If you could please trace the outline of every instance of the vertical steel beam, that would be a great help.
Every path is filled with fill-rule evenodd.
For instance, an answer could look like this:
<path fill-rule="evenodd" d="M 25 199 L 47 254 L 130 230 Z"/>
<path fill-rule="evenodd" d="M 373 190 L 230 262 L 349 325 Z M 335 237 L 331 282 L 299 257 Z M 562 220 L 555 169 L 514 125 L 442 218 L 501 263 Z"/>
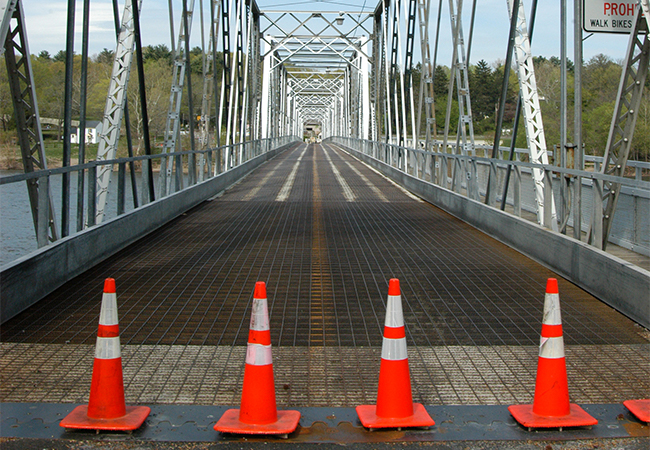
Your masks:
<path fill-rule="evenodd" d="M 172 81 L 164 135 L 163 153 L 172 153 L 180 150 L 181 146 L 179 140 L 180 134 L 181 116 L 180 112 L 182 103 L 183 91 L 187 76 L 188 58 L 189 52 L 187 48 L 186 37 L 191 35 L 191 31 L 194 7 L 194 0 L 190 0 L 189 4 L 182 9 L 177 45 L 174 54 Z M 170 195 L 172 189 L 172 178 L 175 160 L 179 161 L 175 158 L 162 159 L 159 177 L 159 196 Z M 177 180 L 183 175 L 177 173 Z"/>
<path fill-rule="evenodd" d="M 73 92 L 73 72 L 74 50 L 75 7 L 75 0 L 68 0 L 66 34 L 66 49 L 65 72 L 64 97 L 64 108 L 63 147 L 62 164 L 65 168 L 70 165 L 71 155 L 71 131 Z M 61 236 L 65 237 L 69 234 L 70 188 L 70 174 L 65 172 L 62 176 L 61 224 Z"/>
<path fill-rule="evenodd" d="M 575 169 L 579 170 L 583 170 L 582 127 L 582 76 L 583 46 L 582 41 L 583 37 L 582 28 L 582 1 L 574 0 L 574 104 L 574 136 L 575 152 L 574 157 Z M 581 193 L 582 187 L 582 177 L 577 176 L 574 183 L 573 216 L 573 222 L 574 238 L 581 241 L 582 213 L 582 206 L 581 208 L 582 197 Z"/>
<path fill-rule="evenodd" d="M 370 138 L 370 131 L 373 120 L 371 116 L 370 90 L 369 81 L 370 72 L 368 59 L 366 56 L 368 53 L 369 47 L 369 43 L 366 43 L 364 47 L 364 54 L 360 55 L 361 61 L 361 80 L 362 102 L 362 126 L 361 135 L 362 139 L 367 140 Z"/>
<path fill-rule="evenodd" d="M 425 148 L 428 152 L 431 140 L 437 138 L 437 133 L 435 121 L 435 96 L 433 86 L 434 68 L 431 61 L 429 39 L 429 29 L 428 25 L 430 10 L 430 0 L 418 0 L 418 13 L 422 63 L 422 69 L 418 107 L 418 112 L 416 122 L 416 135 L 419 139 L 422 120 L 422 110 L 424 104 L 425 114 Z"/>
<path fill-rule="evenodd" d="M 454 5 L 454 0 L 449 0 L 450 15 L 453 44 L 451 73 L 449 83 L 447 108 L 443 146 L 446 152 L 449 132 L 449 116 L 450 118 L 454 81 L 457 88 L 459 112 L 459 116 L 456 153 L 464 155 L 473 155 L 475 150 L 473 124 L 468 76 L 468 63 L 466 59 L 462 22 L 462 0 L 456 0 L 456 5 Z"/>
<path fill-rule="evenodd" d="M 417 142 L 419 137 L 417 133 L 415 122 L 415 115 L 412 77 L 413 63 L 413 54 L 415 39 L 416 11 L 417 0 L 408 0 L 407 24 L 406 31 L 406 42 L 404 72 L 404 94 L 406 97 L 405 101 L 406 105 L 410 110 L 411 125 L 412 147 L 417 148 Z"/>
<path fill-rule="evenodd" d="M 88 50 L 88 39 L 90 8 L 90 0 L 83 0 L 83 7 L 82 42 L 80 93 L 80 120 L 78 132 L 79 140 L 78 164 L 85 164 L 86 129 L 87 84 Z M 84 189 L 85 179 L 84 170 L 78 171 L 77 198 L 77 231 L 81 231 L 84 227 Z"/>
<path fill-rule="evenodd" d="M 137 0 L 131 0 L 131 6 L 133 14 L 134 36 L 137 70 L 138 68 L 138 80 L 140 101 L 142 124 L 142 137 L 145 153 L 148 157 L 152 155 L 150 140 L 148 110 L 147 104 L 143 54 L 142 49 L 140 25 L 140 7 Z M 144 199 L 150 201 L 155 201 L 154 183 L 153 178 L 152 162 L 150 159 L 144 162 L 143 173 L 143 183 L 148 187 L 148 197 Z"/>
<path fill-rule="evenodd" d="M 265 43 L 262 79 L 261 108 L 261 138 L 266 139 L 271 136 L 269 128 L 270 122 L 270 101 L 271 91 L 270 86 L 272 73 L 271 68 L 271 64 L 273 56 L 272 47 L 272 41 L 269 43 Z"/>
<path fill-rule="evenodd" d="M 383 55 L 382 60 L 383 69 L 382 73 L 384 80 L 383 85 L 385 89 L 386 95 L 383 102 L 386 139 L 386 144 L 393 144 L 392 125 L 391 93 L 392 89 L 392 66 L 390 62 L 388 42 L 389 36 L 389 23 L 390 3 L 387 3 L 387 0 L 382 0 L 383 5 L 382 50 Z"/>
<path fill-rule="evenodd" d="M 192 93 L 191 72 L 189 20 L 188 14 L 187 0 L 182 0 L 183 16 L 183 28 L 189 31 L 184 35 L 185 43 L 185 58 L 186 70 L 185 68 L 188 94 L 189 125 L 190 141 L 190 149 L 192 153 L 188 155 L 188 167 L 189 181 L 190 185 L 195 184 L 196 180 L 196 158 L 194 153 L 195 149 L 194 119 L 193 98 Z M 181 165 L 181 173 L 183 169 Z"/>

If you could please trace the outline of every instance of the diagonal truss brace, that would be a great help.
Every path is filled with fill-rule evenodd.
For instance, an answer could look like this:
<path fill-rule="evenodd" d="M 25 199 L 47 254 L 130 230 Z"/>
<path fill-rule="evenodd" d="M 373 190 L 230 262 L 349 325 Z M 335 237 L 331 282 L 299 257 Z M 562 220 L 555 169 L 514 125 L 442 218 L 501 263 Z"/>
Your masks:
<path fill-rule="evenodd" d="M 120 135 L 120 130 L 127 98 L 126 96 L 135 42 L 135 32 L 131 2 L 126 1 L 120 31 L 118 39 L 106 103 L 99 138 L 97 160 L 101 161 L 115 159 Z M 112 165 L 101 165 L 98 170 L 96 181 L 97 187 L 94 223 L 102 223 L 104 216 L 112 169 Z M 142 0 L 138 4 L 138 9 L 141 10 Z"/>
<path fill-rule="evenodd" d="M 6 3 L 0 29 L 11 94 L 14 108 L 19 143 L 23 160 L 24 172 L 28 173 L 47 168 L 38 106 L 35 92 L 32 68 L 25 27 L 24 14 L 21 0 L 11 0 Z M 52 199 L 49 184 L 46 178 L 41 180 L 37 179 L 27 180 L 27 186 L 37 240 L 39 247 L 46 246 L 48 242 L 58 239 Z"/>
<path fill-rule="evenodd" d="M 530 153 L 530 161 L 536 164 L 548 164 L 548 159 L 545 136 L 538 93 L 531 49 L 524 9 L 520 3 L 518 10 L 514 48 L 515 60 L 522 101 L 527 143 Z M 533 169 L 533 176 L 537 210 L 538 223 L 557 231 L 557 219 L 553 197 L 544 199 L 544 171 L 540 169 Z M 551 208 L 551 224 L 544 223 L 544 208 Z M 512 15 L 514 1 L 522 0 L 508 0 L 509 17 Z"/>
<path fill-rule="evenodd" d="M 645 81 L 648 74 L 650 59 L 650 12 L 649 0 L 642 0 L 637 8 L 634 27 L 630 34 L 627 54 L 619 86 L 617 99 L 606 146 L 601 173 L 618 177 L 623 177 L 631 147 L 633 135 Z M 595 210 L 602 203 L 602 211 L 594 211 L 594 217 L 589 235 L 589 243 L 603 249 L 606 248 L 621 187 L 620 183 L 605 181 L 603 185 L 601 202 L 595 202 Z M 602 229 L 598 222 L 600 218 L 597 213 L 602 213 Z"/>

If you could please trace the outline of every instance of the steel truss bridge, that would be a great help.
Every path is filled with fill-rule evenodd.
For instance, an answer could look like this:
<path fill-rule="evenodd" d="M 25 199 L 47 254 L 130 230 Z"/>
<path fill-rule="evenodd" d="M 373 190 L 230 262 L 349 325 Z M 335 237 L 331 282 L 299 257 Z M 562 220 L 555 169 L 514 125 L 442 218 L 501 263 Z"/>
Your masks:
<path fill-rule="evenodd" d="M 195 14 L 195 0 L 183 1 L 174 54 L 173 73 L 166 127 L 160 175 L 154 180 L 150 159 L 145 160 L 145 180 L 139 190 L 133 180 L 134 197 L 146 203 L 168 195 L 182 187 L 181 166 L 186 158 L 190 185 L 241 163 L 244 157 L 244 143 L 302 134 L 310 124 L 319 130 L 318 137 L 354 138 L 425 151 L 422 161 L 404 159 L 401 150 L 396 163 L 401 170 L 422 165 L 433 182 L 444 186 L 451 177 L 451 184 L 466 191 L 470 197 L 492 206 L 500 196 L 503 210 L 510 183 L 499 181 L 495 164 L 526 154 L 533 165 L 534 207 L 538 224 L 565 234 L 569 223 L 582 223 L 582 174 L 571 174 L 563 169 L 582 170 L 586 159 L 576 148 L 581 148 L 580 126 L 576 126 L 573 145 L 563 129 L 561 150 L 557 158 L 560 168 L 558 201 L 544 192 L 544 168 L 549 162 L 530 44 L 537 3 L 533 2 L 532 18 L 527 18 L 521 2 L 507 1 L 511 27 L 505 67 L 516 70 L 520 87 L 517 118 L 523 117 L 528 147 L 518 155 L 513 145 L 506 155 L 499 146 L 502 128 L 498 126 L 493 147 L 475 144 L 468 74 L 468 57 L 470 47 L 462 21 L 462 1 L 449 0 L 453 54 L 444 126 L 435 122 L 433 83 L 442 8 L 440 1 L 435 46 L 431 44 L 431 0 L 380 1 L 373 11 L 261 11 L 255 2 L 217 0 L 210 2 L 208 44 L 203 53 L 204 78 L 201 105 L 192 105 L 188 46 Z M 593 211 L 588 219 L 588 243 L 606 249 L 614 220 L 635 127 L 638 107 L 648 70 L 648 1 L 638 3 L 604 157 L 596 163 L 601 176 L 594 177 Z M 117 41 L 115 57 L 89 194 L 78 193 L 77 231 L 104 221 L 112 164 L 101 163 L 116 159 L 116 150 L 124 127 L 131 143 L 125 97 L 133 64 L 142 65 L 139 18 L 142 2 L 125 2 L 121 17 L 114 1 Z M 3 8 L 2 41 L 16 115 L 25 174 L 47 169 L 37 99 L 35 95 L 23 9 L 20 0 L 6 0 Z M 56 221 L 50 190 L 33 177 L 28 179 L 29 196 L 39 247 L 70 234 L 70 203 L 66 171 L 60 218 Z M 71 130 L 72 63 L 74 26 L 68 30 L 65 135 Z M 181 148 L 181 106 L 185 94 L 193 111 L 200 111 L 198 124 L 190 120 L 191 149 Z M 476 188 L 476 155 L 494 160 L 483 192 Z M 422 74 L 419 95 L 416 99 L 412 73 L 418 43 Z M 437 154 L 460 156 L 445 176 L 440 170 Z M 207 161 L 206 149 L 234 145 L 217 161 Z M 457 123 L 450 123 L 452 99 L 458 99 L 459 115 Z M 144 120 L 144 145 L 147 155 L 152 155 L 147 124 Z M 215 74 L 217 52 L 223 53 L 223 71 Z M 71 143 L 64 141 L 64 165 L 69 165 Z M 573 226 L 573 236 L 580 240 L 583 226 Z M 146 74 L 140 69 L 137 79 L 143 87 Z M 141 111 L 147 119 L 145 92 Z M 80 127 L 83 132 L 86 118 L 81 117 Z M 86 162 L 83 147 L 79 162 Z M 509 182 L 513 166 L 506 168 Z M 503 123 L 503 106 L 497 124 Z M 474 15 L 468 34 L 473 34 Z M 201 25 L 205 17 L 201 6 Z M 87 42 L 87 19 L 84 37 Z"/>
<path fill-rule="evenodd" d="M 213 244 L 191 242 L 172 247 L 203 226 L 216 236 L 228 232 L 243 244 L 232 255 L 245 255 L 247 242 L 267 255 L 285 248 L 262 240 L 264 233 L 282 236 L 284 228 L 307 233 L 309 243 L 287 240 L 286 245 L 309 252 L 309 263 L 283 260 L 283 266 L 308 267 L 300 280 L 312 290 L 294 294 L 312 299 L 307 313 L 297 304 L 295 324 L 277 323 L 283 331 L 279 352 L 299 374 L 294 347 L 324 348 L 323 365 L 334 364 L 326 346 L 366 341 L 354 331 L 355 319 L 349 309 L 351 332 L 339 320 L 343 312 L 332 291 L 362 285 L 371 297 L 382 284 L 364 270 L 338 285 L 331 271 L 340 258 L 360 259 L 344 249 L 368 247 L 367 264 L 387 272 L 381 241 L 392 234 L 410 236 L 407 264 L 420 268 L 422 247 L 464 246 L 463 239 L 482 241 L 474 235 L 444 245 L 431 230 L 452 234 L 467 224 L 438 225 L 454 216 L 540 263 L 532 270 L 541 277 L 556 274 L 570 281 L 562 284 L 570 293 L 570 317 L 581 322 L 581 304 L 598 305 L 588 319 L 600 327 L 614 313 L 617 339 L 602 338 L 581 325 L 573 344 L 583 362 L 596 357 L 586 347 L 603 345 L 612 356 L 621 349 L 620 369 L 636 368 L 621 392 L 646 396 L 650 387 L 635 370 L 647 370 L 647 328 L 650 324 L 650 225 L 650 182 L 642 178 L 650 164 L 628 160 L 650 59 L 650 10 L 648 0 L 636 4 L 604 157 L 583 156 L 580 108 L 575 111 L 574 136 L 566 135 L 567 85 L 563 80 L 563 119 L 560 149 L 553 153 L 547 146 L 530 45 L 537 3 L 527 13 L 521 0 L 503 2 L 510 23 L 504 73 L 516 72 L 519 85 L 516 119 L 526 130 L 526 148 L 500 147 L 509 76 L 505 76 L 493 146 L 475 141 L 468 71 L 475 20 L 463 24 L 463 0 L 447 0 L 452 36 L 440 36 L 443 5 L 426 0 L 381 0 L 373 9 L 350 11 L 282 11 L 260 8 L 254 0 L 210 0 L 208 9 L 194 0 L 183 0 L 179 12 L 169 7 L 173 70 L 162 150 L 155 152 L 149 139 L 146 86 L 140 25 L 142 0 L 113 1 L 117 40 L 96 158 L 86 157 L 83 139 L 79 146 L 78 164 L 71 166 L 74 0 L 70 0 L 66 50 L 63 167 L 48 169 L 32 69 L 22 0 L 2 0 L 0 36 L 11 90 L 24 173 L 0 178 L 0 187 L 26 182 L 37 251 L 2 267 L 3 358 L 7 361 L 18 351 L 36 351 L 50 361 L 65 360 L 46 338 L 20 332 L 25 323 L 36 322 L 43 329 L 65 327 L 66 341 L 85 349 L 76 319 L 88 305 L 80 275 L 109 267 L 118 271 L 166 264 L 183 272 L 195 256 L 182 256 L 187 249 Z M 175 380 L 175 368 L 198 361 L 189 357 L 195 348 L 214 346 L 216 358 L 227 343 L 237 355 L 243 344 L 236 324 L 226 326 L 216 343 L 202 331 L 186 336 L 184 326 L 171 341 L 159 325 L 146 332 L 147 321 L 163 325 L 169 316 L 143 309 L 128 322 L 130 351 L 152 345 L 151 359 L 159 347 L 185 345 L 167 376 Z M 468 320 L 484 337 L 457 338 L 454 342 L 474 362 L 471 348 L 490 348 L 490 333 L 513 320 L 519 328 L 501 343 L 515 360 L 522 361 L 514 346 L 529 333 L 519 320 L 531 311 L 525 305 L 506 307 L 497 301 L 488 333 L 464 307 L 443 314 L 454 337 Z M 491 262 L 469 252 L 453 262 L 459 302 L 475 295 L 466 287 L 487 276 L 504 276 L 488 269 Z M 444 124 L 436 122 L 434 83 L 438 48 L 450 45 L 452 54 Z M 189 38 L 200 33 L 204 45 L 201 105 L 193 104 Z M 139 86 L 144 155 L 134 156 L 126 93 Z M 63 294 L 81 296 L 64 325 L 48 323 L 48 309 L 57 308 Z M 438 340 L 414 334 L 425 373 L 427 369 L 426 351 L 451 343 L 443 331 Z M 153 292 L 160 281 L 141 277 L 124 284 L 136 312 L 140 285 Z M 484 401 L 469 379 L 472 401 L 450 382 L 458 397 L 426 397 L 424 401 L 470 403 Z M 181 291 L 173 302 L 179 321 L 201 311 Z M 377 209 L 342 212 L 328 205 L 370 201 Z M 412 310 L 413 327 L 436 319 L 426 305 Z M 522 397 L 502 378 L 503 398 L 496 390 L 487 403 Z M 82 66 L 80 134 L 85 136 L 85 70 Z M 169 402 L 162 394 L 152 397 L 143 391 L 136 400 L 174 403 L 189 398 L 180 394 Z M 621 400 L 584 391 L 582 402 L 612 403 Z M 22 401 L 19 384 L 8 386 L 1 401 Z M 219 204 L 235 222 L 212 228 L 220 213 L 211 204 Z M 379 216 L 395 226 L 380 237 L 372 235 Z M 362 368 L 373 356 L 354 344 L 353 356 Z M 492 243 L 478 246 L 490 256 L 511 250 Z M 431 217 L 419 210 L 420 198 L 441 209 Z M 338 222 L 358 243 L 349 242 L 329 220 L 339 213 Z M 82 61 L 88 57 L 88 19 L 84 17 Z M 119 159 L 116 149 L 125 134 L 130 157 Z M 192 398 L 198 405 L 232 400 L 221 392 L 211 400 Z M 576 66 L 575 104 L 581 105 L 580 66 Z M 181 109 L 185 101 L 197 120 L 182 123 Z M 231 292 L 248 288 L 228 282 L 229 271 L 219 282 Z M 305 203 L 292 211 L 275 210 L 277 203 Z M 419 299 L 426 287 L 413 283 L 407 293 Z M 234 202 L 254 202 L 237 213 L 228 209 Z M 309 334 L 301 335 L 298 317 L 310 322 Z M 18 378 L 19 369 L 5 362 L 2 370 Z M 359 316 L 365 316 L 378 305 L 359 305 Z M 415 64 L 421 64 L 421 77 L 416 88 L 413 73 Z M 50 390 L 33 398 L 51 400 L 59 395 Z M 234 307 L 231 318 L 246 314 L 246 305 Z M 409 227 L 399 225 L 401 211 L 408 212 Z M 453 100 L 458 101 L 458 120 L 451 121 Z M 244 235 L 233 223 L 258 231 Z M 562 2 L 563 31 L 566 36 L 566 4 Z M 227 264 L 245 271 L 231 254 Z M 325 389 L 315 396 L 321 401 L 334 391 Z M 566 48 L 562 48 L 562 72 L 566 75 Z M 490 282 L 483 292 L 502 292 Z M 575 16 L 581 17 L 582 2 L 575 2 Z M 573 57 L 582 60 L 581 45 L 576 46 Z M 581 44 L 582 31 L 578 25 L 573 34 Z M 262 258 L 259 274 L 266 275 L 266 260 Z M 363 289 L 345 293 L 347 302 Z M 426 233 L 411 224 L 421 219 Z M 488 364 L 490 349 L 478 358 Z M 164 254 L 148 255 L 158 245 Z M 507 264 L 510 275 L 521 270 Z"/>

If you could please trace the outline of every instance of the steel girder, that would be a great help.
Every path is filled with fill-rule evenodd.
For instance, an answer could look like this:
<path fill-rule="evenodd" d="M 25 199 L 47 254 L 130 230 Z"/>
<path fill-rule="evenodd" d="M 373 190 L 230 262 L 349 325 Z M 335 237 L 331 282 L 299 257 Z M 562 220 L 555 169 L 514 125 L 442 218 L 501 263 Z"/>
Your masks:
<path fill-rule="evenodd" d="M 422 64 L 422 69 L 418 110 L 418 116 L 416 124 L 416 135 L 419 139 L 420 134 L 421 118 L 422 110 L 424 104 L 426 118 L 425 127 L 425 149 L 429 150 L 429 145 L 432 139 L 437 138 L 437 134 L 435 120 L 435 96 L 433 86 L 434 68 L 431 61 L 429 39 L 429 29 L 428 24 L 430 8 L 430 0 L 418 0 L 418 6 L 419 30 L 420 37 Z"/>
<path fill-rule="evenodd" d="M 212 102 L 215 89 L 216 63 L 216 37 L 219 33 L 219 19 L 221 8 L 221 3 L 217 0 L 211 0 L 210 21 L 210 30 L 207 56 L 204 54 L 203 69 L 204 76 L 203 82 L 201 112 L 199 122 L 199 143 L 201 149 L 207 149 L 210 145 L 210 123 Z M 198 182 L 203 181 L 205 174 L 205 154 L 199 154 L 199 169 Z"/>
<path fill-rule="evenodd" d="M 34 86 L 34 82 L 22 4 L 21 0 L 11 0 L 6 3 L 0 29 L 0 38 L 2 42 L 8 76 L 24 170 L 25 174 L 39 170 L 48 169 L 44 150 L 41 124 Z M 37 245 L 41 247 L 58 238 L 53 205 L 48 178 L 26 180 L 34 226 L 37 239 Z"/>
<path fill-rule="evenodd" d="M 278 11 L 265 13 L 263 17 L 266 22 L 261 33 L 265 47 L 263 55 L 264 67 L 262 102 L 262 116 L 267 115 L 272 127 L 278 125 L 278 129 L 299 132 L 298 128 L 311 121 L 316 121 L 321 124 L 324 135 L 335 131 L 347 136 L 368 136 L 371 128 L 369 73 L 372 58 L 368 53 L 372 34 L 366 25 L 373 15 L 369 13 L 351 12 L 294 12 Z"/>
<path fill-rule="evenodd" d="M 126 1 L 121 21 L 121 25 L 118 37 L 109 88 L 100 131 L 98 137 L 99 143 L 97 157 L 98 161 L 115 159 L 121 131 L 121 127 L 127 102 L 127 91 L 133 57 L 135 41 L 135 27 L 131 1 Z M 101 223 L 104 218 L 112 169 L 112 165 L 102 165 L 97 169 L 96 184 L 96 194 L 94 223 Z M 142 0 L 138 0 L 138 9 L 141 10 Z M 89 216 L 89 225 L 93 224 Z"/>
<path fill-rule="evenodd" d="M 404 70 L 404 80 L 402 84 L 403 88 L 403 101 L 410 110 L 411 114 L 411 135 L 413 139 L 411 147 L 416 147 L 417 136 L 416 132 L 415 111 L 412 87 L 413 52 L 414 51 L 416 16 L 416 6 L 417 0 L 408 0 L 407 24 L 406 33 L 407 33 Z"/>
<path fill-rule="evenodd" d="M 524 9 L 520 0 L 508 0 L 509 17 L 512 15 L 514 1 L 519 1 L 515 40 L 514 45 L 514 53 L 522 101 L 527 142 L 531 161 L 536 164 L 548 164 L 548 159 L 545 135 L 544 131 L 531 49 Z M 547 199 L 544 198 L 544 173 L 542 169 L 533 169 L 533 177 L 534 181 L 538 223 L 554 230 L 558 230 L 557 218 L 553 196 Z M 551 223 L 545 223 L 545 208 L 551 208 Z"/>
<path fill-rule="evenodd" d="M 222 37 L 223 47 L 223 69 L 221 81 L 221 94 L 220 101 L 217 124 L 217 141 L 218 145 L 222 145 L 221 137 L 223 122 L 223 118 L 226 113 L 226 109 L 230 103 L 226 103 L 230 97 L 231 83 L 231 67 L 232 63 L 231 59 L 230 40 L 230 7 L 227 0 L 221 0 Z"/>
<path fill-rule="evenodd" d="M 369 38 L 371 31 L 367 29 L 366 22 L 371 18 L 371 14 L 358 12 L 288 12 L 278 11 L 264 13 L 264 19 L 269 22 L 262 31 L 263 39 L 269 44 L 267 36 L 272 37 L 273 43 L 267 52 L 277 52 L 279 57 L 275 64 L 284 64 L 290 61 L 292 67 L 301 68 L 312 68 L 316 65 L 335 67 L 343 61 L 349 61 L 354 53 L 363 52 L 362 47 Z M 296 24 L 287 32 L 282 26 L 280 22 L 290 20 Z M 344 30 L 336 21 L 353 21 L 353 26 Z M 360 31 L 365 35 L 364 41 L 359 42 L 359 38 L 353 35 Z"/>
<path fill-rule="evenodd" d="M 629 155 L 643 89 L 648 73 L 650 61 L 650 10 L 648 0 L 642 0 L 637 8 L 634 21 L 635 25 L 631 32 L 625 61 L 619 85 L 617 98 L 604 155 L 601 173 L 623 178 Z M 594 202 L 594 213 L 588 239 L 590 244 L 602 249 L 606 248 L 621 187 L 620 183 L 605 181 L 602 186 L 597 186 L 594 196 L 599 196 Z"/>
<path fill-rule="evenodd" d="M 172 82 L 169 103 L 169 107 L 166 120 L 163 148 L 163 153 L 172 153 L 179 150 L 180 139 L 180 112 L 182 101 L 184 84 L 185 86 L 187 64 L 185 46 L 185 36 L 191 34 L 192 23 L 194 7 L 194 0 L 190 0 L 189 4 L 186 9 L 181 14 L 178 39 L 174 51 Z M 172 188 L 172 184 L 171 179 L 173 172 L 175 158 L 168 158 L 163 161 L 164 167 L 161 167 L 159 178 L 159 196 L 170 195 Z M 180 173 L 176 173 L 177 187 L 182 183 L 182 178 Z"/>
<path fill-rule="evenodd" d="M 135 32 L 131 2 L 126 0 L 122 16 L 120 32 L 118 37 L 109 88 L 100 131 L 98 138 L 99 142 L 97 157 L 98 161 L 115 159 L 121 130 L 122 121 L 127 100 L 126 96 L 132 61 L 135 42 Z M 112 165 L 103 165 L 98 168 L 96 179 L 96 194 L 94 223 L 101 223 L 104 218 L 106 204 L 109 191 L 109 186 L 112 169 Z M 142 0 L 137 3 L 140 10 L 141 8 Z"/>
<path fill-rule="evenodd" d="M 374 59 L 374 63 L 370 64 L 368 71 L 372 70 L 372 75 L 370 78 L 369 97 L 370 107 L 370 135 L 372 140 L 377 141 L 381 134 L 381 124 L 379 123 L 380 115 L 377 111 L 381 109 L 382 100 L 381 81 L 381 64 L 382 60 L 381 45 L 381 15 L 373 14 L 372 55 Z"/>
<path fill-rule="evenodd" d="M 458 97 L 459 116 L 456 152 L 464 155 L 474 155 L 475 151 L 474 135 L 468 74 L 468 66 L 466 57 L 461 14 L 463 0 L 456 0 L 456 6 L 453 0 L 449 0 L 449 5 L 453 45 L 451 72 L 449 82 L 448 97 L 443 145 L 443 151 L 445 151 L 448 143 L 453 86 L 456 82 Z"/>
<path fill-rule="evenodd" d="M 260 82 L 253 74 L 259 74 L 260 40 L 259 11 L 254 1 L 250 0 L 233 0 L 230 7 L 236 12 L 232 18 L 226 11 L 222 14 L 224 22 L 224 70 L 222 78 L 222 96 L 218 129 L 221 130 L 225 117 L 226 136 L 225 145 L 245 142 L 248 131 L 252 137 L 256 134 L 255 128 L 257 124 L 256 113 L 260 100 L 258 95 Z M 236 154 L 233 149 L 225 154 L 225 161 L 226 167 L 231 167 L 241 161 L 243 147 Z M 231 34 L 229 30 L 233 28 L 233 19 L 235 32 Z M 234 52 L 229 51 L 234 47 Z"/>

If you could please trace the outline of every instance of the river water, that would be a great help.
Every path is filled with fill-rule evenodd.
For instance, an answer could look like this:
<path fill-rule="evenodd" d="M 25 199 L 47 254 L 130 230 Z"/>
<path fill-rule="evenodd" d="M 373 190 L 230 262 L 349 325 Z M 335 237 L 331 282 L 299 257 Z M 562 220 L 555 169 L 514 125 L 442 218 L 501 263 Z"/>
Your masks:
<path fill-rule="evenodd" d="M 0 267 L 38 249 L 27 189 L 25 181 L 0 186 Z M 77 188 L 78 178 L 77 173 L 71 173 L 70 180 L 70 202 L 69 235 L 77 231 Z M 58 175 L 50 178 L 51 191 L 55 210 L 57 226 L 60 230 L 61 221 L 62 185 L 62 177 Z M 107 202 L 105 220 L 116 216 L 116 194 L 110 193 Z M 129 179 L 127 178 L 126 198 L 125 207 L 127 211 L 133 209 L 133 200 Z M 0 170 L 0 177 L 21 174 L 23 171 L 16 171 Z M 116 190 L 117 182 L 117 173 L 113 172 L 111 182 L 112 190 Z M 138 188 L 140 188 L 140 177 L 138 172 Z M 87 209 L 87 198 L 83 205 Z"/>

